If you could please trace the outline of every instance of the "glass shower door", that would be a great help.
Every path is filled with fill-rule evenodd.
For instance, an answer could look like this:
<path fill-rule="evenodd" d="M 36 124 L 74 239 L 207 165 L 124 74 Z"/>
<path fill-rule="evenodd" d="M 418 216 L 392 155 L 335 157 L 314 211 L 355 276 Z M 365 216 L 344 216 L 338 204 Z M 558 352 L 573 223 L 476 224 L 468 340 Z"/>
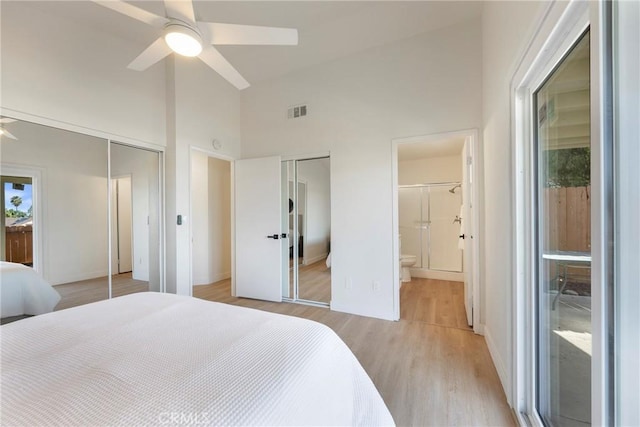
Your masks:
<path fill-rule="evenodd" d="M 422 235 L 427 232 L 427 222 L 422 220 L 422 193 L 423 189 L 419 187 L 407 187 L 403 188 L 399 188 L 398 195 L 399 217 L 399 227 L 401 239 L 401 254 L 414 255 L 418 258 L 414 267 L 420 268 L 427 265 L 428 260 L 422 256 L 422 252 L 423 239 L 426 242 Z"/>
<path fill-rule="evenodd" d="M 460 224 L 456 219 L 459 218 L 462 201 L 460 191 L 452 193 L 449 186 L 433 186 L 429 188 L 429 217 L 430 221 L 429 252 L 429 268 L 435 270 L 458 272 L 462 272 L 462 252 L 458 245 L 459 238 Z"/>

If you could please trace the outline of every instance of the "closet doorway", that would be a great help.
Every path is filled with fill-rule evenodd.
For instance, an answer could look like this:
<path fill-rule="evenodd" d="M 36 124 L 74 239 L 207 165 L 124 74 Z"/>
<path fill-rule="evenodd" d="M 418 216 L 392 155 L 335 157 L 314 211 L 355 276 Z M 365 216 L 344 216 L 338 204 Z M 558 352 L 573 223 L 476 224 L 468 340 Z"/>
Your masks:
<path fill-rule="evenodd" d="M 191 248 L 192 258 L 191 272 L 192 296 L 208 299 L 221 292 L 228 293 L 232 274 L 232 245 L 231 238 L 232 234 L 231 207 L 232 203 L 231 190 L 231 160 L 219 157 L 207 152 L 192 148 L 191 153 Z"/>
<path fill-rule="evenodd" d="M 330 192 L 330 157 L 282 161 L 282 235 L 286 237 L 288 244 L 282 246 L 282 271 L 289 274 L 282 274 L 282 295 L 284 301 L 297 302 L 325 306 L 329 306 L 331 299 L 331 215 Z"/>

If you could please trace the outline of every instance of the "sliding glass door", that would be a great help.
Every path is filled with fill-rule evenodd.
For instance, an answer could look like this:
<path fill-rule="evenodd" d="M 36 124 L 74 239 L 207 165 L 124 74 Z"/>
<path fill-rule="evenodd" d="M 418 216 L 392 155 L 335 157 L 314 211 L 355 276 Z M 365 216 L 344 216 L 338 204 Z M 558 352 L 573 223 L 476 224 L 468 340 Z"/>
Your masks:
<path fill-rule="evenodd" d="M 590 35 L 587 30 L 534 94 L 536 139 L 535 158 L 537 177 L 535 192 L 537 207 L 536 235 L 537 281 L 537 338 L 536 360 L 537 406 L 540 417 L 545 424 L 557 426 L 578 426 L 591 424 L 592 306 L 591 259 L 591 196 L 590 95 Z"/>

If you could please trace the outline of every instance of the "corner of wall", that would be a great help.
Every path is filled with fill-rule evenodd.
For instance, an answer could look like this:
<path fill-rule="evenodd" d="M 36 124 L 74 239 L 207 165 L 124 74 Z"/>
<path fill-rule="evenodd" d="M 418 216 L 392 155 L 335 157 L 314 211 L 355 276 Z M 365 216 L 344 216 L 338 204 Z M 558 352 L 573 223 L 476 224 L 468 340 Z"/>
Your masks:
<path fill-rule="evenodd" d="M 495 367 L 497 372 L 508 402 L 510 406 L 512 405 L 511 398 L 511 384 L 506 365 L 499 352 L 492 337 L 491 332 L 486 325 L 482 325 L 485 340 Z"/>

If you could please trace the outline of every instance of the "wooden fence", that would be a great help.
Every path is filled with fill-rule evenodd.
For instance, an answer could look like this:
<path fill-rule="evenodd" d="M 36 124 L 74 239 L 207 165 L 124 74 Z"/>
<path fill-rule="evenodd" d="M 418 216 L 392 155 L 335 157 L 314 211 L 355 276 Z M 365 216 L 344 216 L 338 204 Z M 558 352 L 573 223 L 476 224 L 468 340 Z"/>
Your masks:
<path fill-rule="evenodd" d="M 572 187 L 550 188 L 545 189 L 546 206 L 547 210 L 545 219 L 548 232 L 545 238 L 545 251 L 569 251 L 590 252 L 591 228 L 590 208 L 591 188 L 587 187 Z"/>
<path fill-rule="evenodd" d="M 11 226 L 6 228 L 6 245 L 5 250 L 6 260 L 10 262 L 28 264 L 33 264 L 33 245 L 32 228 L 31 224 L 26 226 Z"/>

